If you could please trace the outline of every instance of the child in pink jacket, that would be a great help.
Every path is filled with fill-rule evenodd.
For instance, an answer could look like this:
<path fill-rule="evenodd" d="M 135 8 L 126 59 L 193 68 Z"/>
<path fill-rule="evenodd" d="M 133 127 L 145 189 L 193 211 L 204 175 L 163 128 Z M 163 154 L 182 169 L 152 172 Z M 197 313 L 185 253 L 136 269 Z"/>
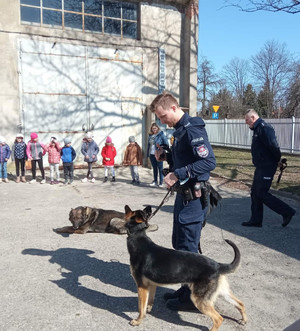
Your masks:
<path fill-rule="evenodd" d="M 47 151 L 48 153 L 48 160 L 50 168 L 50 185 L 57 184 L 61 181 L 60 180 L 59 165 L 61 157 L 61 149 L 62 149 L 57 141 L 56 137 L 51 137 L 50 142 L 50 143 L 45 146 L 46 153 Z M 56 174 L 56 181 L 54 181 L 54 170 Z"/>

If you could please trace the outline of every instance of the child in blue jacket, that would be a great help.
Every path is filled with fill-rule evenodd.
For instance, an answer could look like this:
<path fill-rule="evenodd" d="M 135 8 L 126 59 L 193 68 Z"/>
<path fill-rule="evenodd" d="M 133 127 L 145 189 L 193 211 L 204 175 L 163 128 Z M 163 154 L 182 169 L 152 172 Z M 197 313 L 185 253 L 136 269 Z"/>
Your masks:
<path fill-rule="evenodd" d="M 7 162 L 10 157 L 11 152 L 10 148 L 6 143 L 6 141 L 4 137 L 2 136 L 0 136 L 0 183 L 2 183 L 2 176 L 4 182 L 8 183 L 9 181 L 7 177 Z M 3 175 L 2 173 L 3 171 Z"/>
<path fill-rule="evenodd" d="M 74 149 L 71 145 L 71 139 L 67 136 L 64 140 L 64 146 L 61 150 L 61 158 L 63 163 L 64 175 L 65 180 L 64 184 L 71 184 L 73 181 L 74 174 L 74 169 L 73 162 L 76 157 L 76 153 Z"/>

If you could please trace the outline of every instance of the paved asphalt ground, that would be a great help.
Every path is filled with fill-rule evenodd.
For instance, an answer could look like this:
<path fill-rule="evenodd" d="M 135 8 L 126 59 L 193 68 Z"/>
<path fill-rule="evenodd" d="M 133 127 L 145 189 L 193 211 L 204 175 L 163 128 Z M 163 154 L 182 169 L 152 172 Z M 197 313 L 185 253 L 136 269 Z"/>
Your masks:
<path fill-rule="evenodd" d="M 0 330 L 10 331 L 15 330 L 71 330 L 101 330 L 105 331 L 118 330 L 208 330 L 212 325 L 210 318 L 196 312 L 173 312 L 166 308 L 162 296 L 170 288 L 177 289 L 176 285 L 158 288 L 153 310 L 138 328 L 130 326 L 129 321 L 137 316 L 138 305 L 136 288 L 129 269 L 129 257 L 126 246 L 126 235 L 121 236 L 109 234 L 61 235 L 54 232 L 53 228 L 69 225 L 68 216 L 70 209 L 82 205 L 123 211 L 125 203 L 136 210 L 149 204 L 156 208 L 166 193 L 165 189 L 148 187 L 151 180 L 151 170 L 140 169 L 142 185 L 137 187 L 130 184 L 129 169 L 118 168 L 116 183 L 97 181 L 93 184 L 79 182 L 86 170 L 76 170 L 76 179 L 73 185 L 26 184 L 13 182 L 0 184 L 0 202 L 1 232 L 0 249 L 1 255 L 0 272 Z M 297 210 L 297 214 L 286 228 L 281 228 L 281 218 L 266 208 L 263 228 L 245 228 L 240 225 L 242 221 L 248 220 L 250 205 L 249 192 L 226 188 L 223 182 L 211 181 L 223 196 L 222 204 L 212 214 L 202 233 L 202 249 L 204 254 L 220 262 L 229 263 L 233 260 L 233 249 L 223 241 L 223 237 L 233 240 L 241 250 L 242 262 L 238 271 L 228 276 L 233 291 L 245 304 L 249 320 L 245 327 L 236 323 L 240 317 L 237 310 L 220 298 L 215 305 L 224 318 L 220 331 L 246 330 L 251 331 L 269 330 L 281 331 L 300 319 L 300 211 L 299 200 L 285 199 Z M 155 243 L 171 248 L 172 213 L 174 198 L 172 196 L 151 221 L 159 225 L 159 231 L 148 234 Z M 96 177 L 103 179 L 103 169 L 95 169 Z"/>

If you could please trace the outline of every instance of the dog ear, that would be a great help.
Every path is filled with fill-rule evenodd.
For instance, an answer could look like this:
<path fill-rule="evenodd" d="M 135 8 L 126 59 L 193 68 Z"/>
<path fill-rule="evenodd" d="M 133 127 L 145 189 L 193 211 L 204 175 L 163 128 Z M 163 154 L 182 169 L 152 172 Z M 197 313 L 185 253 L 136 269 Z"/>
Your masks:
<path fill-rule="evenodd" d="M 91 208 L 87 207 L 84 207 L 83 211 L 84 219 L 87 220 L 89 218 L 90 214 L 90 212 Z"/>
<path fill-rule="evenodd" d="M 127 214 L 131 212 L 132 212 L 132 211 L 128 205 L 125 205 L 124 210 L 125 208 L 125 214 Z"/>
<path fill-rule="evenodd" d="M 146 213 L 146 217 L 149 218 L 149 217 L 152 213 L 152 209 L 150 205 L 149 205 L 145 207 L 143 211 Z"/>
<path fill-rule="evenodd" d="M 125 220 L 127 220 L 131 218 L 133 214 L 133 212 L 128 205 L 125 205 Z"/>

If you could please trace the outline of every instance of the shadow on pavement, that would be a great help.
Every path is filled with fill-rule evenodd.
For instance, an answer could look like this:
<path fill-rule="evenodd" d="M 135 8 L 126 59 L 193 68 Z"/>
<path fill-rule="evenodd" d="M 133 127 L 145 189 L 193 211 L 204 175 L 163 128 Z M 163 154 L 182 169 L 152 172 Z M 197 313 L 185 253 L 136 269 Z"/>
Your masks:
<path fill-rule="evenodd" d="M 299 241 L 300 235 L 299 212 L 299 206 L 295 215 L 288 226 L 284 228 L 281 225 L 282 221 L 282 217 L 264 206 L 264 219 L 262 228 L 250 227 L 245 227 L 240 224 L 244 221 L 249 221 L 251 198 L 242 197 L 242 198 L 223 198 L 219 207 L 214 210 L 208 219 L 208 223 L 239 236 L 244 237 L 257 243 L 265 246 L 296 259 L 300 260 L 300 248 Z"/>
<path fill-rule="evenodd" d="M 50 257 L 49 262 L 57 264 L 61 266 L 60 270 L 62 279 L 58 280 L 50 280 L 52 282 L 72 296 L 92 306 L 108 311 L 129 321 L 132 319 L 124 312 L 132 312 L 135 319 L 138 315 L 138 300 L 136 286 L 133 279 L 130 274 L 130 270 L 129 265 L 114 261 L 107 262 L 88 256 L 94 253 L 90 250 L 70 248 L 61 248 L 54 251 L 30 248 L 22 251 L 22 255 L 46 256 Z M 155 301 L 152 312 L 148 314 L 160 319 L 178 325 L 196 328 L 203 331 L 208 331 L 207 327 L 197 325 L 189 322 L 183 321 L 177 312 L 166 309 L 165 304 L 162 298 L 164 293 L 169 290 L 165 288 L 158 288 Z M 103 283 L 127 290 L 131 291 L 135 294 L 131 297 L 121 296 L 112 296 L 96 290 L 82 286 L 78 279 L 83 276 L 89 276 L 99 280 Z"/>

